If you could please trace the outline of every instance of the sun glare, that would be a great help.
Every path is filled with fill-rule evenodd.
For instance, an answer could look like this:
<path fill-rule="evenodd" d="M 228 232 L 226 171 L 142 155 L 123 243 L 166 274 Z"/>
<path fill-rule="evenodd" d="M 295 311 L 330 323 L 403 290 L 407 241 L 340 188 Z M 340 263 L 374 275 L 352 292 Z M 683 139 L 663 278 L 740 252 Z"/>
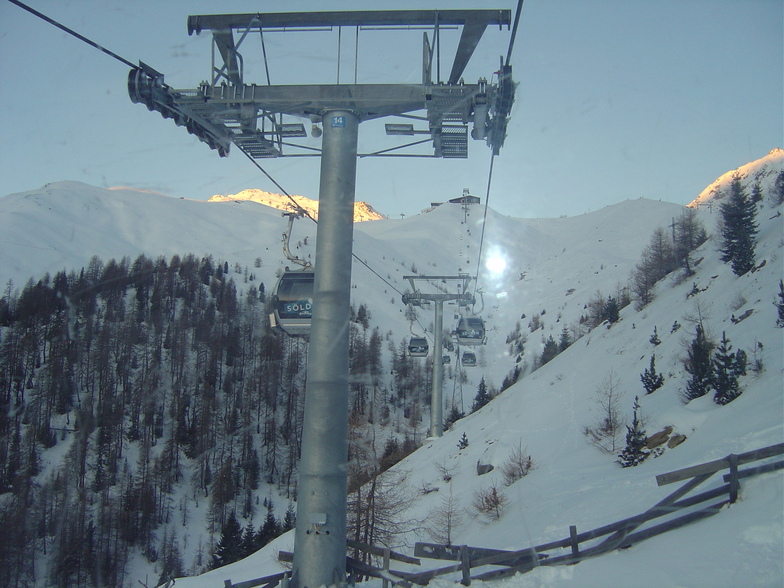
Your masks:
<path fill-rule="evenodd" d="M 490 272 L 494 274 L 498 274 L 503 273 L 506 268 L 507 264 L 506 260 L 502 257 L 498 256 L 492 256 L 486 261 L 485 266 Z"/>

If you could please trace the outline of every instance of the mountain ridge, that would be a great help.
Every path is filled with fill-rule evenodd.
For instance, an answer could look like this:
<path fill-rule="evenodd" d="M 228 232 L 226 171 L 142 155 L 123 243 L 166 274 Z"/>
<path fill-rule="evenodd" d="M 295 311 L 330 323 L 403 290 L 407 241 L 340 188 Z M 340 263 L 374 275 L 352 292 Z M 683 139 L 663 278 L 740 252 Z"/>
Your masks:
<path fill-rule="evenodd" d="M 253 188 L 240 191 L 236 194 L 226 195 L 213 195 L 207 202 L 251 201 L 286 212 L 296 212 L 300 209 L 305 210 L 313 219 L 318 219 L 318 201 L 299 195 L 288 196 Z M 354 204 L 354 222 L 362 222 L 387 218 L 375 210 L 369 203 L 357 200 Z"/>
<path fill-rule="evenodd" d="M 703 190 L 688 206 L 694 208 L 711 204 L 715 200 L 722 200 L 726 195 L 728 186 L 734 176 L 739 176 L 749 192 L 754 184 L 759 184 L 762 190 L 772 190 L 776 179 L 784 170 L 784 149 L 775 148 L 761 158 L 747 163 L 733 170 L 725 172 Z"/>

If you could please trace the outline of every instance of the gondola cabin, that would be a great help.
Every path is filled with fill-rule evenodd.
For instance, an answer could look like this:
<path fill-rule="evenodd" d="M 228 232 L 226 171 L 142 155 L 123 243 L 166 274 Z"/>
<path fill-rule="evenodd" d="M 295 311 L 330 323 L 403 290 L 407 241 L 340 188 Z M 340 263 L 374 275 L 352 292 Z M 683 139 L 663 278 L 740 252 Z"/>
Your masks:
<path fill-rule="evenodd" d="M 408 352 L 410 356 L 417 357 L 424 357 L 428 355 L 428 348 L 429 350 L 427 339 L 423 337 L 412 337 L 409 342 L 408 348 Z"/>
<path fill-rule="evenodd" d="M 486 338 L 484 322 L 480 317 L 461 317 L 455 331 L 455 336 L 459 345 L 470 346 L 481 345 L 485 343 Z"/>
<path fill-rule="evenodd" d="M 475 367 L 477 362 L 475 353 L 469 352 L 465 352 L 462 356 L 462 365 L 465 367 Z"/>
<path fill-rule="evenodd" d="M 314 271 L 310 271 L 287 271 L 282 274 L 276 286 L 275 291 L 271 300 L 273 311 L 270 316 L 271 326 L 280 329 L 293 336 L 309 334 L 312 316 L 314 285 Z"/>

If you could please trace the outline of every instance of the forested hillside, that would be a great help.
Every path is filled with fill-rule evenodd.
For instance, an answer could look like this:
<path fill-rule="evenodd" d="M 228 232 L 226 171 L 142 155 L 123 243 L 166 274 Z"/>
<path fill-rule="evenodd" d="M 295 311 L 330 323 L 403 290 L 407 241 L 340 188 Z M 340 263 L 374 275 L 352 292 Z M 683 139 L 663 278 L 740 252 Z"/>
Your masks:
<path fill-rule="evenodd" d="M 153 260 L 146 257 L 103 261 L 95 257 L 83 270 L 30 280 L 18 295 L 9 290 L 0 302 L 2 407 L 0 414 L 0 582 L 6 586 L 23 585 L 43 575 L 55 586 L 122 585 L 129 560 L 136 553 L 152 561 L 162 560 L 166 577 L 207 568 L 222 529 L 233 512 L 240 519 L 264 521 L 271 512 L 283 528 L 291 525 L 287 499 L 295 500 L 307 347 L 305 340 L 271 332 L 265 309 L 265 284 L 255 284 L 252 272 L 224 261 L 186 255 Z M 421 400 L 413 391 L 427 389 L 427 369 L 402 354 L 395 360 L 396 396 L 380 386 L 382 335 L 369 327 L 367 307 L 360 306 L 352 323 L 353 422 L 357 425 L 378 415 L 388 422 L 392 414 L 420 415 Z M 179 550 L 190 541 L 200 541 L 196 561 L 184 561 Z M 420 428 L 416 418 L 414 429 L 399 423 L 400 442 Z M 235 278 L 243 281 L 244 296 L 238 296 Z"/>

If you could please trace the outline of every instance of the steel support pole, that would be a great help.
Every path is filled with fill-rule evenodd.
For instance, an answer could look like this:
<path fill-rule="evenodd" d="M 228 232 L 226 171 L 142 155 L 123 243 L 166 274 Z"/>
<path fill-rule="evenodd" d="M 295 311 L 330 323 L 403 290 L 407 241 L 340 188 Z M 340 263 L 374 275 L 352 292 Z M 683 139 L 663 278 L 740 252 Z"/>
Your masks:
<path fill-rule="evenodd" d="M 442 361 L 443 353 L 443 343 L 442 339 L 443 323 L 443 300 L 435 300 L 435 322 L 433 368 L 433 379 L 431 401 L 431 418 L 430 437 L 441 437 L 443 434 L 443 404 L 442 395 L 443 365 Z"/>
<path fill-rule="evenodd" d="M 291 580 L 291 588 L 312 588 L 344 584 L 346 573 L 346 520 L 348 432 L 350 291 L 351 283 L 353 216 L 356 176 L 357 145 L 359 118 L 350 111 L 333 110 L 323 113 L 323 128 L 313 310 L 310 337 L 298 490 L 293 569 Z"/>

